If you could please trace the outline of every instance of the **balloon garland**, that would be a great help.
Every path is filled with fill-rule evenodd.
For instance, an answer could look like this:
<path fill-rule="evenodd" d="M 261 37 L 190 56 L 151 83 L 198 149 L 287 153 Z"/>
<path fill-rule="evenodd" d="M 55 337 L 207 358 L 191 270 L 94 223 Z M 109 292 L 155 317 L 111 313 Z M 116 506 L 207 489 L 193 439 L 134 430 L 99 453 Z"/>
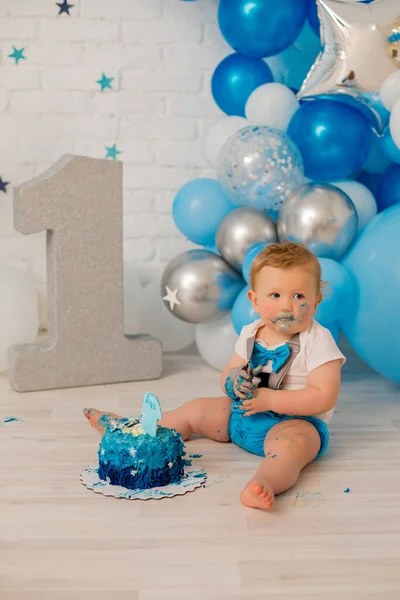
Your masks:
<path fill-rule="evenodd" d="M 256 255 L 271 242 L 288 239 L 305 243 L 319 258 L 327 287 L 316 317 L 337 339 L 340 328 L 361 357 L 381 374 L 400 383 L 400 350 L 398 343 L 400 312 L 390 304 L 400 296 L 400 101 L 400 9 L 398 0 L 219 0 L 218 21 L 221 33 L 234 51 L 217 65 L 211 80 L 211 89 L 215 102 L 225 114 L 207 134 L 204 141 L 204 155 L 216 171 L 217 179 L 196 179 L 185 184 L 175 196 L 172 215 L 180 232 L 202 248 L 182 253 L 169 264 L 163 275 L 161 294 L 169 311 L 178 318 L 195 325 L 197 345 L 203 358 L 215 368 L 221 368 L 221 354 L 245 324 L 257 318 L 247 297 L 250 267 Z M 313 218 L 302 219 L 304 211 Z"/>

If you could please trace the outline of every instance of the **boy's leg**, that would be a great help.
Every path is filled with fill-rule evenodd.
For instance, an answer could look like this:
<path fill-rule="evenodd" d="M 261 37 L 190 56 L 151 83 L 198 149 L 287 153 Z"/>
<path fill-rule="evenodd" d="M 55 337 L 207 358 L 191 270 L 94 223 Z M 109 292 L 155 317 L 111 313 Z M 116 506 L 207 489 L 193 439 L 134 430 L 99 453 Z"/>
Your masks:
<path fill-rule="evenodd" d="M 175 429 L 182 434 L 184 440 L 188 440 L 194 434 L 199 434 L 211 439 L 222 442 L 226 442 L 230 441 L 228 429 L 229 429 L 230 410 L 231 399 L 227 396 L 211 398 L 198 398 L 189 402 L 174 410 L 164 412 L 161 419 L 160 424 L 165 427 Z"/>
<path fill-rule="evenodd" d="M 301 470 L 316 458 L 321 446 L 321 440 L 320 435 L 314 425 L 308 421 L 297 419 L 290 419 L 273 426 L 266 436 L 264 444 L 265 456 L 255 474 L 243 491 L 240 498 L 243 504 L 251 507 L 265 509 L 271 508 L 274 502 L 274 495 L 284 492 L 293 486 L 297 481 Z"/>

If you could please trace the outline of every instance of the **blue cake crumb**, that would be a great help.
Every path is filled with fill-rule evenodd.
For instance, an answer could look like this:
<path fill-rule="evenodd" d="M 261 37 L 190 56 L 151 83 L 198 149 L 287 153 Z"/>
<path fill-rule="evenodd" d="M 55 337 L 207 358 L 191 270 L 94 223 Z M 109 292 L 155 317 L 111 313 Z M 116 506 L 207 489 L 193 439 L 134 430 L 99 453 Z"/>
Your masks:
<path fill-rule="evenodd" d="M 109 480 L 112 485 L 118 485 L 130 489 L 147 489 L 180 482 L 184 473 L 184 467 L 187 461 L 184 459 L 185 453 L 182 437 L 177 431 L 158 426 L 156 437 L 145 434 L 133 435 L 129 432 L 125 432 L 121 429 L 108 427 L 102 438 L 98 452 L 99 462 L 98 476 L 103 480 Z"/>

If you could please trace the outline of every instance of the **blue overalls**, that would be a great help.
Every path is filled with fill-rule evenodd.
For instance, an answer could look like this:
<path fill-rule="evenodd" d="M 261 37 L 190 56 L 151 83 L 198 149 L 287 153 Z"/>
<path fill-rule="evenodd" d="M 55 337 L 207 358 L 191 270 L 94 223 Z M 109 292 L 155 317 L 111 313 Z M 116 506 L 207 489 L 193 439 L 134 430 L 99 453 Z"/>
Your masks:
<path fill-rule="evenodd" d="M 323 455 L 328 447 L 329 439 L 329 432 L 326 423 L 316 417 L 310 416 L 294 416 L 284 415 L 270 411 L 255 414 L 244 418 L 243 415 L 246 411 L 242 407 L 242 400 L 236 397 L 232 402 L 229 426 L 229 434 L 232 442 L 251 453 L 264 457 L 264 445 L 265 437 L 273 426 L 284 421 L 295 419 L 307 420 L 314 425 L 320 435 L 321 445 L 317 458 Z M 290 354 L 283 366 L 275 373 L 261 373 L 259 387 L 268 387 L 272 389 L 282 389 L 283 379 L 300 349 L 300 337 L 297 333 L 288 343 L 290 350 Z M 249 362 L 254 348 L 254 336 L 247 341 L 247 357 Z M 232 370 L 232 380 L 242 368 Z"/>

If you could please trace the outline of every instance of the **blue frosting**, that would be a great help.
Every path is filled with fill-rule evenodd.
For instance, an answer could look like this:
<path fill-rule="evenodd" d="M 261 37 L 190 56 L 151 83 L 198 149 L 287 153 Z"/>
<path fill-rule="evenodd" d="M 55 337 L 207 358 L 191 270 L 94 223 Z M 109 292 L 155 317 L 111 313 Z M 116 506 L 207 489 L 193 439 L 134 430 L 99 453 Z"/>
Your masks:
<path fill-rule="evenodd" d="M 129 489 L 147 489 L 179 482 L 182 478 L 186 462 L 184 458 L 185 454 L 183 441 L 181 436 L 177 431 L 158 426 L 156 436 L 151 436 L 144 433 L 133 435 L 128 431 L 109 426 L 103 436 L 98 450 L 99 464 L 98 476 L 105 481 L 108 477 L 111 484 L 122 486 Z"/>

